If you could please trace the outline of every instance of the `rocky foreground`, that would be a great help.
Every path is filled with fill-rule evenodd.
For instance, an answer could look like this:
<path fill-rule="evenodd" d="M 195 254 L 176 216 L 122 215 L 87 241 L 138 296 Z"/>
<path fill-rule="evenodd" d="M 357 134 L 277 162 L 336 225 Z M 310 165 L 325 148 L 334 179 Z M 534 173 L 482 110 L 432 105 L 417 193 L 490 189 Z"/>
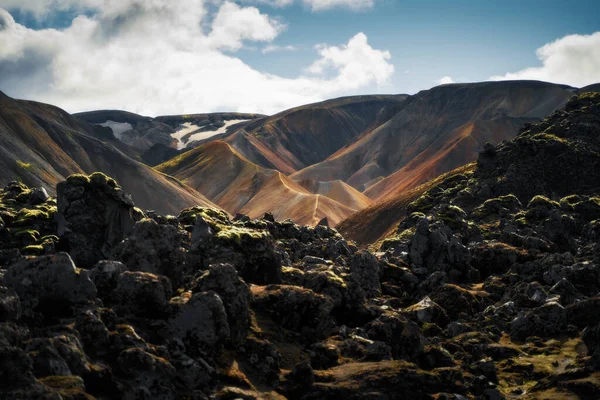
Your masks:
<path fill-rule="evenodd" d="M 377 252 L 362 251 L 326 225 L 307 227 L 274 220 L 269 214 L 255 221 L 241 215 L 231 219 L 223 212 L 205 208 L 187 208 L 175 217 L 138 209 L 115 181 L 99 173 L 72 176 L 57 186 L 57 198 L 50 198 L 43 189 L 30 189 L 15 181 L 0 191 L 0 399 L 118 398 L 129 399 L 504 399 L 600 399 L 600 268 L 600 110 L 600 95 L 582 95 L 538 125 L 529 126 L 513 141 L 487 147 L 477 163 L 451 175 L 409 206 L 411 213 Z"/>

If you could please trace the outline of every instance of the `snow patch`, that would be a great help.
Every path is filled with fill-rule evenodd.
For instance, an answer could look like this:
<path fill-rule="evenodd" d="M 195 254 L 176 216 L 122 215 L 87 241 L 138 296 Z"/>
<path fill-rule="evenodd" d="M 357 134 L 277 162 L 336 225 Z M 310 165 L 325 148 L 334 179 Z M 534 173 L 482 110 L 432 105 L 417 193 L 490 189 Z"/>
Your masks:
<path fill-rule="evenodd" d="M 207 139 L 220 134 L 225 133 L 229 127 L 236 124 L 241 122 L 248 121 L 248 119 L 240 119 L 238 120 L 232 120 L 224 121 L 224 125 L 216 130 L 212 131 L 206 131 L 195 133 L 190 136 L 186 142 L 182 141 L 183 137 L 193 132 L 203 128 L 203 127 L 188 122 L 181 124 L 179 130 L 170 136 L 178 141 L 177 148 L 179 150 L 186 148 L 187 144 L 195 141 Z"/>
<path fill-rule="evenodd" d="M 95 125 L 97 125 L 105 127 L 109 127 L 113 132 L 114 135 L 117 139 L 122 140 L 122 134 L 127 131 L 133 129 L 133 127 L 130 123 L 126 123 L 116 122 L 111 120 L 107 120 L 106 122 L 98 124 Z"/>

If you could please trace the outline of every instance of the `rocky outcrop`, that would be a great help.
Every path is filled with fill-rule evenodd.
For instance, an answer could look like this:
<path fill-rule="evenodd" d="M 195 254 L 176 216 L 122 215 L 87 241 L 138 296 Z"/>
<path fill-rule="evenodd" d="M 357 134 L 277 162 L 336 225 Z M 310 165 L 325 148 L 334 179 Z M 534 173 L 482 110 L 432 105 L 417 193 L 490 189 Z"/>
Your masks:
<path fill-rule="evenodd" d="M 65 241 L 71 255 L 75 262 L 82 267 L 91 268 L 96 262 L 109 257 L 113 248 L 132 232 L 135 221 L 143 215 L 139 209 L 135 209 L 133 201 L 117 184 L 114 180 L 100 173 L 95 173 L 89 176 L 82 175 L 72 175 L 65 181 L 57 185 L 58 211 L 57 217 L 58 225 L 58 234 Z"/>

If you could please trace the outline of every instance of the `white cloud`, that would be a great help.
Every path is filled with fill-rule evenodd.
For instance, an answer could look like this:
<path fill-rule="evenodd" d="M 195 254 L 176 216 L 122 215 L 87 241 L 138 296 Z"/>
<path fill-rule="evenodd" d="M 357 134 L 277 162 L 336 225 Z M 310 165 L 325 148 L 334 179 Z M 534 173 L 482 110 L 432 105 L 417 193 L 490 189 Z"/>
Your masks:
<path fill-rule="evenodd" d="M 445 77 L 440 78 L 438 82 L 440 83 L 438 84 L 450 84 L 455 83 L 455 82 L 452 77 L 448 76 L 443 76 Z"/>
<path fill-rule="evenodd" d="M 513 80 L 524 79 L 539 80 L 581 87 L 594 83 L 600 82 L 600 32 L 596 32 L 590 35 L 569 35 L 547 44 L 536 50 L 536 55 L 543 65 L 536 67 L 525 68 L 519 71 L 499 76 L 492 76 L 489 80 Z"/>
<path fill-rule="evenodd" d="M 253 7 L 241 7 L 236 4 L 229 2 L 225 2 L 220 8 L 212 24 L 212 29 L 209 38 L 217 48 L 221 48 L 229 50 L 237 50 L 241 48 L 243 40 L 260 41 L 265 41 L 269 42 L 276 38 L 285 27 L 284 25 L 264 14 L 261 14 L 257 8 Z"/>
<path fill-rule="evenodd" d="M 330 9 L 338 7 L 348 8 L 355 11 L 359 11 L 371 8 L 374 6 L 375 0 L 303 0 L 303 3 L 314 11 L 321 11 Z"/>
<path fill-rule="evenodd" d="M 355 93 L 359 89 L 386 82 L 393 73 L 389 52 L 373 49 L 362 32 L 340 46 L 319 46 L 317 60 L 309 67 L 310 72 L 292 79 L 258 71 L 224 50 L 236 50 L 247 41 L 270 43 L 283 28 L 279 22 L 251 7 L 241 7 L 229 2 L 222 2 L 214 18 L 208 15 L 206 1 L 196 0 L 183 2 L 167 0 L 60 0 L 89 11 L 74 19 L 69 27 L 61 30 L 32 30 L 15 22 L 9 13 L 0 8 L 0 89 L 12 96 L 31 99 L 57 105 L 72 112 L 95 109 L 123 109 L 149 115 L 219 111 L 225 110 L 270 113 L 294 106 L 333 97 Z"/>
<path fill-rule="evenodd" d="M 267 45 L 260 51 L 264 54 L 275 52 L 288 51 L 295 51 L 296 47 L 292 45 L 283 46 L 273 45 Z"/>
<path fill-rule="evenodd" d="M 374 80 L 379 85 L 386 83 L 394 72 L 394 66 L 387 61 L 391 58 L 390 52 L 373 49 L 368 43 L 367 36 L 361 32 L 350 39 L 347 45 L 339 46 L 317 45 L 316 49 L 322 57 L 308 67 L 307 71 L 316 75 L 323 75 L 329 70 L 335 71 L 338 75 L 334 78 L 340 86 L 355 88 L 362 86 Z"/>
<path fill-rule="evenodd" d="M 242 0 L 242 2 L 247 3 L 261 4 L 265 4 L 273 7 L 282 8 L 290 5 L 294 3 L 294 0 Z"/>

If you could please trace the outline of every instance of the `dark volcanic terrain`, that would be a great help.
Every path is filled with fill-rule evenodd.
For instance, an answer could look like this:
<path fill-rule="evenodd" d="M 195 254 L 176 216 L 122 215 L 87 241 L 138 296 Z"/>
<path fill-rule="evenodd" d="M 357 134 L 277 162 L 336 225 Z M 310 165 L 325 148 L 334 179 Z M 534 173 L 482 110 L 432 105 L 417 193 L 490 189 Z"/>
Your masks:
<path fill-rule="evenodd" d="M 323 224 L 312 227 L 277 220 L 269 213 L 254 219 L 240 214 L 233 218 L 215 208 L 193 207 L 169 216 L 138 208 L 116 181 L 101 173 L 70 175 L 69 169 L 49 175 L 57 185 L 55 198 L 13 180 L 0 191 L 0 398 L 5 399 L 431 399 L 600 399 L 600 268 L 600 94 L 581 93 L 538 124 L 526 124 L 514 139 L 483 147 L 476 160 L 419 187 L 397 195 L 341 223 L 340 232 Z M 37 104 L 3 102 L 2 134 L 16 130 L 6 115 L 24 124 L 40 124 L 51 111 L 55 117 L 48 129 L 34 131 L 43 138 L 72 121 L 53 108 L 40 116 Z M 372 251 L 362 250 L 341 235 L 367 242 L 382 238 Z M 74 143 L 93 140 L 68 129 Z M 330 190 L 309 180 L 300 182 L 314 190 Z M 78 167 L 69 155 L 59 160 L 66 166 Z M 12 154 L 11 163 L 37 154 Z M 15 179 L 26 177 L 11 169 Z"/>

